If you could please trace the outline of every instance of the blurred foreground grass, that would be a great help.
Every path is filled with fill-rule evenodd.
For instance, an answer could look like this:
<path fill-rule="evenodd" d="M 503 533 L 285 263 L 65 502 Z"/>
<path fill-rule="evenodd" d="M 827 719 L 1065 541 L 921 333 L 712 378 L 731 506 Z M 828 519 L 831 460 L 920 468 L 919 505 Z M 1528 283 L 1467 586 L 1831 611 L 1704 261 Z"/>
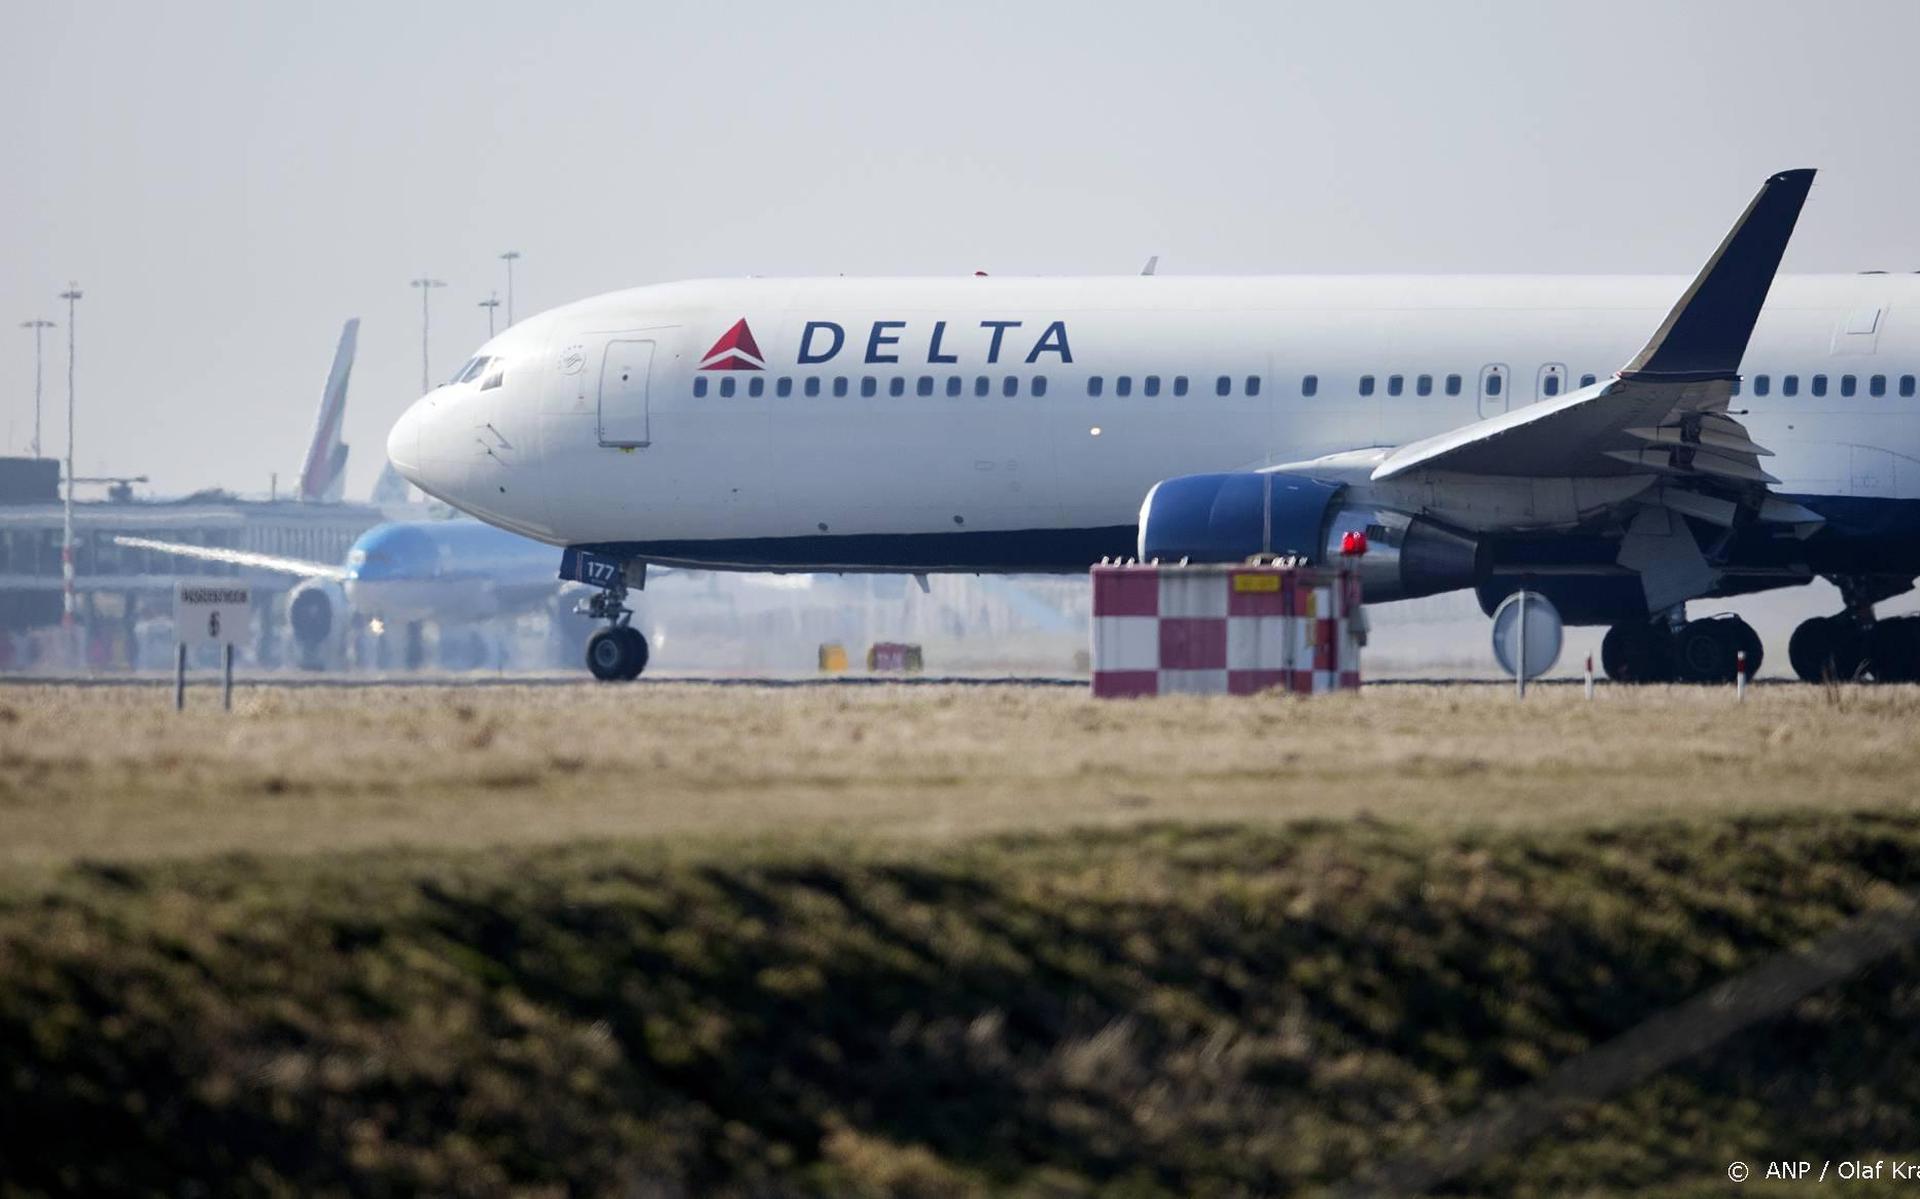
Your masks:
<path fill-rule="evenodd" d="M 237 713 L 170 713 L 159 690 L 0 689 L 0 1195 L 193 1192 L 703 1195 L 1256 1195 L 1327 1187 L 1713 983 L 1841 922 L 1883 888 L 1920 886 L 1920 691 L 1760 687 L 1743 707 L 1717 691 L 1543 689 L 1521 706 L 1501 689 L 1386 688 L 1338 698 L 1102 704 L 1054 690 L 585 688 L 552 690 L 242 692 Z M 1721 1194 L 1727 1164 L 1920 1149 L 1920 994 L 1911 951 L 1623 1095 L 1456 1185 L 1460 1194 Z"/>
<path fill-rule="evenodd" d="M 1839 813 L 1585 830 L 1436 833 L 1352 820 L 1266 828 L 1141 826 L 833 851 L 734 848 L 685 857 L 651 845 L 86 865 L 0 904 L 0 1193 L 181 1194 L 204 1182 L 217 1192 L 694 1195 L 1256 1195 L 1310 1190 L 1345 1179 L 1430 1129 L 1782 948 L 1836 925 L 1881 887 L 1920 884 L 1920 818 Z M 1720 1194 L 1726 1163 L 1920 1147 L 1920 988 L 1911 951 L 1615 1099 L 1459 1184 L 1473 1194 Z"/>

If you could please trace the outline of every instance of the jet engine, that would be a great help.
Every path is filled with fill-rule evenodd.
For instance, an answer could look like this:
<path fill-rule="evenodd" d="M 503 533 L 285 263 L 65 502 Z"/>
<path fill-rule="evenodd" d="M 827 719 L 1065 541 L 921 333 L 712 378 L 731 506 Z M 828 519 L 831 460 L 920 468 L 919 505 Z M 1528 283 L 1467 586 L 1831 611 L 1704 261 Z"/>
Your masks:
<path fill-rule="evenodd" d="M 1139 553 L 1142 560 L 1213 562 L 1240 562 L 1261 553 L 1297 556 L 1315 564 L 1337 560 L 1344 535 L 1364 532 L 1368 548 L 1357 564 L 1367 603 L 1418 597 L 1473 586 L 1481 573 L 1482 553 L 1478 540 L 1423 517 L 1370 504 L 1346 502 L 1348 486 L 1280 472 L 1237 472 L 1175 477 L 1154 485 L 1143 503 L 1139 520 Z"/>
<path fill-rule="evenodd" d="M 300 583 L 289 595 L 287 612 L 292 637 L 298 649 L 299 663 L 304 670 L 324 670 L 344 642 L 349 607 L 340 583 L 328 579 L 314 578 Z"/>

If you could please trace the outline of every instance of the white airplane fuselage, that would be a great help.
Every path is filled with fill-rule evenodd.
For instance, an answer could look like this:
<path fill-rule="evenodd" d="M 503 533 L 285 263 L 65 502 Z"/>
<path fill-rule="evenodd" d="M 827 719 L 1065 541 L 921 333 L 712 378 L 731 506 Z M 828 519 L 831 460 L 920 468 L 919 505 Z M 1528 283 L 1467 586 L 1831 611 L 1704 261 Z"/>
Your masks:
<path fill-rule="evenodd" d="M 1127 554 L 1145 493 L 1171 475 L 1249 469 L 1373 446 L 1402 445 L 1605 379 L 1630 359 L 1687 286 L 1686 277 L 1439 276 L 1223 278 L 1130 276 L 1113 278 L 744 279 L 655 285 L 592 298 L 527 319 L 480 347 L 484 371 L 419 399 L 392 431 L 389 456 L 422 489 L 494 524 L 556 545 L 607 546 L 650 561 L 767 568 L 1078 569 L 1105 553 Z M 1897 573 L 1920 541 L 1920 395 L 1920 275 L 1782 276 L 1775 280 L 1741 366 L 1740 420 L 1774 456 L 1764 460 L 1780 494 L 1812 498 L 1885 525 Z"/>

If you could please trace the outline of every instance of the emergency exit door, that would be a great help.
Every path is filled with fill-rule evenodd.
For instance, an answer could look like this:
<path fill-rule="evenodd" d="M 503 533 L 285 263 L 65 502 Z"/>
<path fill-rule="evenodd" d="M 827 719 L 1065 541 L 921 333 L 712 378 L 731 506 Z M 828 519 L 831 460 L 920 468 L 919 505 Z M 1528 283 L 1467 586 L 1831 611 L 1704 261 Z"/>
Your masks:
<path fill-rule="evenodd" d="M 644 447 L 650 444 L 649 378 L 655 343 L 650 340 L 610 340 L 605 347 L 600 375 L 598 410 L 598 439 L 600 445 L 627 448 Z"/>

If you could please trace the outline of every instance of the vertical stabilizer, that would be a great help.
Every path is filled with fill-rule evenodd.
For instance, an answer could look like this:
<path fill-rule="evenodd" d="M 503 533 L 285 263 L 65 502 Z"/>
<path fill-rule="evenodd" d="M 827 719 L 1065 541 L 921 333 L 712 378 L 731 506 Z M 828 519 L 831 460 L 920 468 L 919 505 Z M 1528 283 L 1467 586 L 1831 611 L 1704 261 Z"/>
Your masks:
<path fill-rule="evenodd" d="M 389 461 L 384 467 L 376 483 L 371 496 L 373 502 L 378 505 L 389 505 L 404 504 L 410 502 L 410 486 L 405 479 L 401 477 Z"/>
<path fill-rule="evenodd" d="M 341 439 L 347 389 L 356 350 L 358 319 L 354 317 L 345 323 L 323 392 L 310 445 L 300 475 L 297 498 L 311 502 L 338 502 L 343 496 L 348 449 Z"/>

